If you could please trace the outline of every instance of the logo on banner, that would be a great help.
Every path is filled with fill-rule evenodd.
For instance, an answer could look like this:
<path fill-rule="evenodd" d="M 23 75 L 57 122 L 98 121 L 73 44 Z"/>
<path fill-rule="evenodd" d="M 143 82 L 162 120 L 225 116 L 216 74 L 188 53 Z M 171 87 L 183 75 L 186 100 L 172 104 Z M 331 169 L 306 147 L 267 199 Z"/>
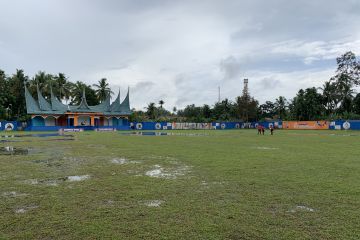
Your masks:
<path fill-rule="evenodd" d="M 6 123 L 4 127 L 5 129 L 5 130 L 9 131 L 14 130 L 14 125 L 11 123 Z"/>
<path fill-rule="evenodd" d="M 351 125 L 348 121 L 347 121 L 343 123 L 343 128 L 346 130 L 350 129 Z"/>
<path fill-rule="evenodd" d="M 10 123 L 6 123 L 5 126 L 4 125 L 6 131 L 10 131 L 14 130 L 14 124 Z"/>

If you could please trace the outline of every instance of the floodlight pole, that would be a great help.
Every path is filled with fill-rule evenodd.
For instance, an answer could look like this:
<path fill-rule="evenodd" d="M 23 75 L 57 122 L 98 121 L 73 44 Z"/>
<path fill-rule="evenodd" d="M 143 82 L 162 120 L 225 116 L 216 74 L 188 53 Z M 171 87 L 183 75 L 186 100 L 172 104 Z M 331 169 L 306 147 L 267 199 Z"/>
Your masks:
<path fill-rule="evenodd" d="M 220 86 L 218 86 L 218 103 L 220 103 Z"/>

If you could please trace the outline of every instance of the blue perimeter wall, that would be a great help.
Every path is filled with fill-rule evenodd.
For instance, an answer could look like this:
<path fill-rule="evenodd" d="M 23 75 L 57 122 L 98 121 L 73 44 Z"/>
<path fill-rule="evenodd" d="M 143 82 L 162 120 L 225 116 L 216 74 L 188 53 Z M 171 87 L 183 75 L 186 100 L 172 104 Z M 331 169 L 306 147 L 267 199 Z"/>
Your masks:
<path fill-rule="evenodd" d="M 5 130 L 6 125 L 7 126 L 9 126 L 13 127 L 13 130 L 17 130 L 18 127 L 18 122 L 14 121 L 0 121 L 0 130 Z M 20 124 L 19 126 L 21 126 L 21 122 Z"/>
<path fill-rule="evenodd" d="M 167 130 L 172 130 L 172 123 L 166 122 L 133 122 L 133 128 L 130 127 L 130 122 L 128 125 L 113 127 L 114 126 L 104 127 L 80 126 L 76 127 L 70 126 L 62 127 L 64 126 L 32 126 L 28 125 L 24 130 L 31 131 L 57 131 L 62 128 L 75 129 L 81 128 L 85 130 L 94 130 L 98 128 L 103 128 L 101 129 L 110 128 L 115 128 L 118 130 L 140 130 L 135 128 L 138 123 L 142 124 L 142 130 L 155 130 L 164 129 L 165 125 Z M 263 125 L 265 128 L 269 128 L 269 125 L 272 124 L 279 128 L 282 128 L 282 121 L 273 121 L 271 122 L 253 122 L 249 123 L 237 122 L 215 122 L 211 123 L 211 129 L 217 129 L 221 130 L 241 128 L 255 128 L 259 124 Z M 346 127 L 349 127 L 349 130 L 360 130 L 360 120 L 338 120 L 334 121 L 331 121 L 329 128 L 331 130 L 346 130 Z M 22 124 L 21 122 L 11 121 L 0 121 L 0 131 L 5 130 L 5 126 L 9 123 L 13 125 L 16 131 Z M 156 128 L 156 126 L 159 127 L 159 123 L 161 128 Z"/>
<path fill-rule="evenodd" d="M 256 128 L 257 125 L 260 124 L 266 128 L 268 128 L 272 123 L 273 127 L 275 125 L 280 127 L 281 129 L 282 123 L 281 121 L 274 121 L 270 122 L 255 122 L 244 124 L 244 122 L 213 122 L 208 124 L 211 124 L 211 129 L 216 129 L 225 130 L 229 129 L 246 128 Z M 165 126 L 166 131 L 167 130 L 172 130 L 172 123 L 168 122 L 135 122 L 131 123 L 133 127 L 132 130 L 163 130 Z M 136 125 L 141 124 L 143 128 L 139 129 L 138 129 Z M 274 123 L 276 122 L 277 124 Z M 187 123 L 190 124 L 192 123 Z"/>
<path fill-rule="evenodd" d="M 336 130 L 345 130 L 346 124 L 344 125 L 345 122 L 349 123 L 350 128 L 347 130 L 360 130 L 360 120 L 336 120 L 338 121 L 334 121 L 330 122 L 330 124 L 329 129 Z"/>

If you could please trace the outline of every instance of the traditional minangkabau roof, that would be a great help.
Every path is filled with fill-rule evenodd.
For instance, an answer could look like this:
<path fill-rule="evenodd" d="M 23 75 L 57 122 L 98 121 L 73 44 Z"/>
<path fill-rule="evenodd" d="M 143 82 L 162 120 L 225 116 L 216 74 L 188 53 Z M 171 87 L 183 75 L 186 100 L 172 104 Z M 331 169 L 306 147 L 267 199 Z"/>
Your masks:
<path fill-rule="evenodd" d="M 37 84 L 37 89 L 38 101 L 40 109 L 40 110 L 45 111 L 51 111 L 52 109 L 51 105 L 46 100 L 42 95 L 39 89 L 39 87 Z"/>
<path fill-rule="evenodd" d="M 108 93 L 106 99 L 99 104 L 94 106 L 88 106 L 85 95 L 85 91 L 84 89 L 80 105 L 66 105 L 61 102 L 53 93 L 52 88 L 50 88 L 51 96 L 50 103 L 45 99 L 41 93 L 37 85 L 37 95 L 39 99 L 35 100 L 25 85 L 25 96 L 27 111 L 28 114 L 54 114 L 59 115 L 67 113 L 95 113 L 112 116 L 113 115 L 130 115 L 131 113 L 129 101 L 129 89 L 124 100 L 120 104 L 120 90 L 117 97 L 114 102 L 110 104 L 110 93 Z"/>

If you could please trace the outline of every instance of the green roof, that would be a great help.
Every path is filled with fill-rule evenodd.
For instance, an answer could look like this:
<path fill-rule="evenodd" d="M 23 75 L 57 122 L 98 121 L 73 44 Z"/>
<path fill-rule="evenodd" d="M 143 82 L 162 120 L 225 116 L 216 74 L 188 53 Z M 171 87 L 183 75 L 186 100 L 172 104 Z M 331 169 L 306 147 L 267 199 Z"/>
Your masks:
<path fill-rule="evenodd" d="M 120 103 L 120 90 L 117 97 L 114 102 L 110 104 L 110 94 L 108 94 L 105 100 L 99 104 L 94 106 L 89 106 L 87 103 L 84 90 L 81 101 L 80 105 L 66 105 L 61 102 L 53 93 L 52 88 L 50 89 L 51 95 L 50 103 L 44 98 L 37 85 L 37 101 L 33 97 L 25 85 L 25 96 L 27 111 L 28 114 L 54 114 L 59 115 L 67 113 L 97 113 L 107 115 L 130 115 L 131 113 L 129 99 L 129 88 L 125 99 Z"/>

